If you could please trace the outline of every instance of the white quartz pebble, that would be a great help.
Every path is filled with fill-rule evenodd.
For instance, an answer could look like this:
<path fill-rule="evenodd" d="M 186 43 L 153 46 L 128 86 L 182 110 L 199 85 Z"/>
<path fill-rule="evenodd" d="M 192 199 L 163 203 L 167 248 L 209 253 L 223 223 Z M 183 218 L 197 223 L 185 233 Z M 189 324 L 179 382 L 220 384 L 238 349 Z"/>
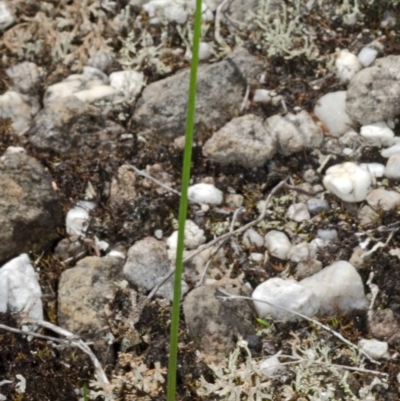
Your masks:
<path fill-rule="evenodd" d="M 73 235 L 84 236 L 88 228 L 90 219 L 89 215 L 89 211 L 93 209 L 95 205 L 93 203 L 84 201 L 80 201 L 72 208 L 68 212 L 66 216 L 66 230 L 69 235 Z"/>
<path fill-rule="evenodd" d="M 269 254 L 280 259 L 284 260 L 288 260 L 288 254 L 292 246 L 292 245 L 286 234 L 280 231 L 274 230 L 270 230 L 265 236 L 265 245 L 268 250 Z"/>
<path fill-rule="evenodd" d="M 305 287 L 314 293 L 317 297 L 320 303 L 319 315 L 330 315 L 339 312 L 349 312 L 356 309 L 360 309 L 365 310 L 368 306 L 368 302 L 365 296 L 363 283 L 359 274 L 351 264 L 345 261 L 338 261 L 323 269 L 317 273 L 300 281 L 299 284 Z"/>
<path fill-rule="evenodd" d="M 346 91 L 338 91 L 325 94 L 319 99 L 314 109 L 314 113 L 318 119 L 320 119 L 325 126 L 329 131 L 330 135 L 337 137 L 339 137 L 347 132 L 354 123 L 346 112 Z"/>
<path fill-rule="evenodd" d="M 200 183 L 188 187 L 188 197 L 191 202 L 196 203 L 203 204 L 201 203 L 213 204 L 217 205 L 223 203 L 223 193 L 213 185 L 204 183 Z"/>
<path fill-rule="evenodd" d="M 355 55 L 351 53 L 346 49 L 340 51 L 337 57 L 335 64 L 337 77 L 339 78 L 341 82 L 346 83 L 350 81 L 356 74 L 358 72 L 363 68 L 359 60 Z"/>
<path fill-rule="evenodd" d="M 287 214 L 288 218 L 296 222 L 302 222 L 310 219 L 311 217 L 306 204 L 302 203 L 295 203 L 297 204 L 292 204 L 288 209 Z"/>
<path fill-rule="evenodd" d="M 35 272 L 27 254 L 22 254 L 3 265 L 0 271 L 0 312 L 19 312 L 26 311 L 31 319 L 43 320 L 43 311 L 41 297 L 42 293 Z"/>
<path fill-rule="evenodd" d="M 387 158 L 388 158 L 396 154 L 400 154 L 400 142 L 397 143 L 390 147 L 382 150 L 381 153 L 382 157 Z"/>
<path fill-rule="evenodd" d="M 368 172 L 374 177 L 376 178 L 380 178 L 384 176 L 385 167 L 383 164 L 379 163 L 361 163 L 359 166 L 359 167 Z"/>
<path fill-rule="evenodd" d="M 367 46 L 366 46 L 361 49 L 361 50 L 358 55 L 358 59 L 362 66 L 365 67 L 369 67 L 375 60 L 378 54 L 377 50 Z"/>
<path fill-rule="evenodd" d="M 385 176 L 390 179 L 399 179 L 400 177 L 400 153 L 397 153 L 391 156 L 390 156 L 387 162 L 385 170 Z"/>
<path fill-rule="evenodd" d="M 126 96 L 135 97 L 139 95 L 144 85 L 144 73 L 132 70 L 125 70 L 111 73 L 109 78 L 111 87 L 125 94 Z"/>
<path fill-rule="evenodd" d="M 254 93 L 253 100 L 254 102 L 261 103 L 270 103 L 272 98 L 271 93 L 271 91 L 264 89 L 256 89 Z"/>
<path fill-rule="evenodd" d="M 310 317 L 315 315 L 319 309 L 319 303 L 317 297 L 313 292 L 302 286 L 293 280 L 284 280 L 280 278 L 272 278 L 257 286 L 252 295 L 255 308 L 258 316 L 262 318 L 266 318 L 270 317 L 274 319 L 285 321 L 294 321 L 302 318 L 288 311 L 270 305 L 271 304 L 282 307 L 287 309 Z M 264 302 L 256 302 L 259 301 L 266 301 Z"/>
<path fill-rule="evenodd" d="M 388 348 L 388 344 L 387 342 L 379 341 L 375 339 L 361 339 L 358 344 L 360 350 L 364 352 L 372 358 L 377 360 L 380 359 L 385 359 L 389 358 Z"/>
<path fill-rule="evenodd" d="M 269 378 L 273 378 L 275 377 L 280 373 L 285 370 L 285 365 L 282 364 L 279 359 L 277 355 L 274 355 L 262 361 L 261 362 L 259 366 L 260 373 L 264 376 Z"/>
<path fill-rule="evenodd" d="M 189 249 L 195 249 L 206 241 L 204 234 L 204 230 L 200 229 L 192 220 L 186 220 L 185 227 L 184 246 Z M 166 241 L 167 245 L 170 249 L 176 249 L 177 247 L 178 235 L 178 231 L 174 231 L 171 235 Z"/>
<path fill-rule="evenodd" d="M 250 248 L 252 246 L 260 247 L 264 246 L 264 237 L 258 233 L 258 232 L 251 228 L 244 233 L 243 238 L 243 243 L 246 247 Z"/>
<path fill-rule="evenodd" d="M 326 172 L 323 182 L 325 188 L 344 201 L 351 202 L 360 202 L 364 200 L 369 192 L 372 182 L 371 174 L 352 162 L 347 162 L 342 164 L 331 166 Z"/>
<path fill-rule="evenodd" d="M 14 23 L 14 18 L 6 2 L 2 1 L 0 1 L 0 31 L 2 31 Z"/>
<path fill-rule="evenodd" d="M 386 123 L 382 121 L 367 125 L 361 127 L 360 134 L 363 138 L 365 138 L 369 145 L 376 146 L 390 146 L 393 144 L 394 132 L 390 129 Z"/>

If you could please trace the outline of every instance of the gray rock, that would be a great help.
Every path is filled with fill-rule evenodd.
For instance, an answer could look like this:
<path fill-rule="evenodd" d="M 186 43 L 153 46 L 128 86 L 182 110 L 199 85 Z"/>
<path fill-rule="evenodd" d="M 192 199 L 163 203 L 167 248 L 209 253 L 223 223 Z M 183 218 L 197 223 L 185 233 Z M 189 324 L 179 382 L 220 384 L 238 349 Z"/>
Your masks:
<path fill-rule="evenodd" d="M 51 176 L 37 160 L 23 153 L 12 153 L 6 152 L 0 159 L 0 252 L 0 262 L 4 261 L 23 252 L 37 251 L 57 237 L 56 229 L 62 224 L 62 209 L 58 194 L 53 188 Z"/>
<path fill-rule="evenodd" d="M 198 74 L 195 127 L 195 131 L 197 136 L 207 132 L 212 128 L 216 130 L 223 126 L 226 122 L 239 114 L 247 84 L 255 81 L 257 76 L 261 71 L 262 64 L 244 49 L 238 49 L 223 60 L 214 64 L 200 66 Z M 185 129 L 187 102 L 187 91 L 189 84 L 190 71 L 187 69 L 172 76 L 149 85 L 144 89 L 134 112 L 133 121 L 140 130 L 141 135 L 160 140 L 168 141 L 184 134 Z"/>
<path fill-rule="evenodd" d="M 255 334 L 253 327 L 253 311 L 248 303 L 235 300 L 223 300 L 216 298 L 217 286 L 202 286 L 195 289 L 188 294 L 183 303 L 183 308 L 185 319 L 190 336 L 199 349 L 217 359 L 224 359 L 228 353 L 234 349 L 237 339 L 239 335 L 244 338 L 249 335 Z M 228 292 L 234 294 L 240 294 L 238 288 L 229 288 Z"/>
<path fill-rule="evenodd" d="M 390 56 L 376 60 L 373 66 L 362 70 L 351 80 L 347 92 L 346 110 L 351 119 L 362 125 L 365 125 L 394 118 L 400 114 L 400 56 Z"/>
<path fill-rule="evenodd" d="M 105 119 L 97 108 L 86 104 L 74 97 L 68 97 L 55 100 L 37 114 L 31 127 L 28 132 L 29 138 L 29 142 L 36 148 L 42 150 L 50 150 L 61 154 L 78 153 L 84 154 L 86 158 L 88 150 L 93 149 L 104 154 L 109 153 L 116 147 L 118 138 L 125 131 L 122 127 L 111 121 Z"/>
<path fill-rule="evenodd" d="M 371 335 L 379 339 L 386 340 L 390 339 L 394 334 L 400 332 L 400 325 L 393 312 L 391 309 L 385 309 L 381 310 L 371 310 L 368 315 L 368 324 Z"/>
<path fill-rule="evenodd" d="M 294 276 L 296 280 L 301 280 L 307 277 L 309 277 L 318 272 L 323 268 L 322 262 L 312 258 L 308 258 L 310 259 L 303 260 L 298 263 L 295 269 Z"/>
<path fill-rule="evenodd" d="M 123 269 L 124 275 L 128 282 L 130 283 L 140 291 L 149 291 L 153 289 L 160 279 L 170 271 L 170 264 L 165 243 L 159 241 L 152 237 L 147 237 L 142 240 L 136 242 L 128 251 L 128 257 Z"/>
<path fill-rule="evenodd" d="M 223 164 L 236 164 L 247 168 L 263 166 L 266 161 L 272 158 L 276 152 L 276 138 L 268 131 L 263 119 L 254 115 L 245 115 L 233 119 L 218 131 L 207 141 L 203 147 L 203 153 L 208 159 Z"/>
<path fill-rule="evenodd" d="M 368 226 L 378 221 L 379 217 L 379 216 L 369 205 L 365 205 L 358 211 L 357 215 L 359 222 L 361 226 Z"/>
<path fill-rule="evenodd" d="M 13 89 L 20 93 L 33 95 L 37 94 L 37 86 L 39 82 L 40 78 L 40 73 L 38 68 L 36 64 L 31 62 L 22 62 L 11 67 L 6 70 L 6 74 L 12 81 L 13 85 Z"/>
<path fill-rule="evenodd" d="M 340 312 L 349 312 L 358 309 L 366 309 L 368 306 L 368 302 L 365 296 L 363 283 L 359 274 L 351 264 L 345 261 L 338 261 L 323 269 L 310 277 L 304 279 L 298 284 L 312 291 L 317 297 L 320 303 L 319 315 L 331 315 Z"/>
<path fill-rule="evenodd" d="M 310 214 L 314 215 L 317 214 L 322 211 L 326 211 L 330 208 L 329 204 L 326 200 L 322 199 L 312 198 L 307 201 L 307 207 L 310 213 Z"/>
<path fill-rule="evenodd" d="M 78 262 L 76 267 L 65 270 L 61 275 L 59 283 L 58 296 L 58 322 L 60 326 L 76 334 L 87 333 L 93 333 L 107 325 L 107 321 L 104 311 L 106 304 L 113 299 L 118 288 L 115 282 L 118 279 L 122 279 L 122 271 L 123 259 L 111 257 L 102 258 L 96 257 L 86 257 Z"/>
<path fill-rule="evenodd" d="M 323 134 L 321 128 L 316 125 L 310 116 L 306 111 L 302 111 L 297 114 L 275 115 L 266 120 L 267 129 L 272 136 L 276 137 L 278 144 L 278 151 L 285 156 L 302 150 L 306 148 L 318 148 L 321 144 L 323 140 Z"/>

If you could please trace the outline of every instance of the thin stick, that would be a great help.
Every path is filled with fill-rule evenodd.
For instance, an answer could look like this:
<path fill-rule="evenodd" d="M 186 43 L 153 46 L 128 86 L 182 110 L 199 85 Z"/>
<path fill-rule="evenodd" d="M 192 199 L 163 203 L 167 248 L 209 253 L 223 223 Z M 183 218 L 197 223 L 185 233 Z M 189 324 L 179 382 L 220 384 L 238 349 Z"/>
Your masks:
<path fill-rule="evenodd" d="M 215 39 L 217 43 L 222 44 L 224 43 L 224 41 L 221 36 L 220 31 L 220 27 L 222 12 L 223 7 L 231 0 L 223 0 L 221 4 L 219 4 L 216 10 L 215 21 L 215 29 L 214 33 Z"/>
<path fill-rule="evenodd" d="M 127 165 L 132 169 L 138 174 L 154 182 L 158 185 L 169 191 L 170 191 L 179 196 L 181 196 L 181 193 L 178 191 L 170 187 L 158 180 L 153 177 L 145 172 L 139 169 L 132 165 Z"/>
<path fill-rule="evenodd" d="M 228 293 L 224 290 L 218 289 L 218 290 L 222 295 L 217 297 L 224 300 L 229 299 L 241 299 L 250 300 L 254 302 L 259 302 L 264 303 L 275 308 L 280 309 L 293 314 L 302 318 L 320 327 L 329 332 L 353 349 L 355 349 L 369 359 L 370 361 L 379 365 L 380 363 L 372 358 L 366 353 L 358 347 L 345 338 L 339 333 L 338 333 L 329 327 L 321 323 L 316 320 L 298 312 L 294 311 L 267 301 L 249 297 L 245 296 L 236 295 Z"/>
<path fill-rule="evenodd" d="M 242 233 L 261 222 L 265 217 L 267 210 L 272 198 L 281 188 L 285 186 L 287 179 L 285 179 L 275 186 L 271 191 L 266 200 L 261 213 L 257 219 L 252 221 L 245 225 L 231 232 L 229 232 L 218 237 L 206 244 L 202 245 L 194 252 L 183 260 L 183 263 L 187 262 L 200 253 L 209 248 L 213 246 L 221 241 L 228 239 L 234 235 Z M 175 274 L 173 269 L 168 274 L 161 278 L 160 282 L 155 286 L 148 296 L 148 299 L 152 299 L 162 285 Z"/>
<path fill-rule="evenodd" d="M 109 382 L 102 368 L 100 363 L 95 355 L 90 348 L 85 342 L 75 335 L 67 330 L 55 325 L 51 323 L 40 320 L 28 319 L 23 321 L 24 324 L 28 324 L 37 325 L 50 330 L 62 336 L 66 337 L 70 344 L 79 348 L 89 356 L 93 364 L 95 369 L 95 373 L 99 381 L 104 385 L 109 384 Z"/>

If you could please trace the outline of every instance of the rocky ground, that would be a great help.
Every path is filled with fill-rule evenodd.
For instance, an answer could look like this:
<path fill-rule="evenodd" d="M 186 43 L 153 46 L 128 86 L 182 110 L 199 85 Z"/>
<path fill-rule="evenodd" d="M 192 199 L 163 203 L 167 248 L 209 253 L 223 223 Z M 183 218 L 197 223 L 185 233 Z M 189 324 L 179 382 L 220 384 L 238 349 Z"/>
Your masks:
<path fill-rule="evenodd" d="M 400 400 L 399 373 L 400 296 L 398 219 L 400 167 L 395 147 L 399 136 L 400 60 L 388 56 L 399 54 L 399 5 L 394 1 L 250 1 L 230 0 L 217 9 L 219 2 L 205 1 L 202 58 L 199 74 L 195 139 L 193 151 L 192 184 L 209 184 L 223 192 L 223 201 L 190 202 L 188 217 L 193 223 L 187 235 L 183 306 L 179 340 L 178 400 Z M 42 319 L 67 329 L 89 343 L 108 377 L 108 384 L 95 377 L 91 359 L 78 348 L 37 338 L 29 341 L 19 333 L 0 330 L 0 400 L 82 400 L 86 388 L 90 399 L 165 400 L 172 285 L 168 282 L 152 300 L 147 297 L 162 276 L 170 272 L 180 196 L 152 181 L 149 176 L 179 192 L 191 39 L 191 8 L 172 2 L 175 8 L 157 9 L 153 2 L 127 1 L 31 1 L 0 1 L 0 222 L 0 265 L 27 252 L 39 283 L 19 272 L 28 268 L 24 263 L 14 276 L 0 269 L 0 324 L 19 328 L 21 310 L 28 306 L 25 298 L 15 299 L 21 282 L 40 295 Z M 377 339 L 389 349 L 370 359 L 316 323 L 305 320 L 258 318 L 251 302 L 243 300 L 220 301 L 218 289 L 249 296 L 258 285 L 272 278 L 306 280 L 336 261 L 350 261 L 366 293 L 379 289 L 371 311 L 367 311 L 371 295 L 360 309 L 336 306 L 335 313 L 319 314 L 318 320 L 357 347 L 361 339 Z M 347 162 L 370 164 L 365 192 L 355 188 L 362 179 L 352 178 L 352 199 L 341 199 L 344 183 L 336 190 L 326 182 L 328 168 Z M 272 195 L 265 217 L 249 231 L 232 236 L 218 248 L 205 245 L 229 231 L 232 219 L 236 230 L 257 219 L 265 199 L 283 179 L 289 184 Z M 333 92 L 347 93 L 347 105 L 331 105 L 333 118 L 321 117 L 315 107 L 323 95 Z M 344 48 L 356 56 L 367 44 L 378 54 L 374 65 L 366 69 L 353 59 L 347 64 Z M 274 229 L 286 234 L 292 252 L 280 253 L 264 237 Z M 389 131 L 370 138 L 360 135 L 360 127 L 385 120 Z M 262 363 L 280 352 L 277 375 L 261 374 Z M 199 286 L 204 267 L 212 259 L 203 285 Z M 305 258 L 298 256 L 303 243 L 309 244 Z M 135 71 L 122 78 L 114 73 L 125 70 Z M 42 329 L 39 333 L 55 336 L 49 329 Z M 373 194 L 372 188 L 387 191 Z M 204 251 L 193 256 L 200 245 Z"/>

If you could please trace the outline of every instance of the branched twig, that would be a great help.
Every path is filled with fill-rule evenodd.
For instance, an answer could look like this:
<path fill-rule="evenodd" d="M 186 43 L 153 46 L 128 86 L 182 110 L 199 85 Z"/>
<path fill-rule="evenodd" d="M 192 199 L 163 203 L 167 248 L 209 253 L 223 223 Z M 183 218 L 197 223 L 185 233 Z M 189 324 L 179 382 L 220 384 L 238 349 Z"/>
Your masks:
<path fill-rule="evenodd" d="M 374 363 L 381 364 L 372 358 L 365 352 L 345 338 L 339 333 L 327 326 L 314 319 L 295 311 L 289 309 L 264 300 L 257 299 L 245 296 L 231 294 L 223 290 L 219 289 L 220 295 L 218 297 L 224 300 L 231 299 L 241 299 L 250 300 L 254 302 L 259 302 L 264 303 L 275 308 L 280 309 L 293 314 L 302 318 L 320 327 L 329 332 L 346 344 L 352 348 L 355 349 L 362 354 L 369 360 Z"/>
<path fill-rule="evenodd" d="M 282 181 L 272 189 L 266 200 L 261 213 L 257 219 L 252 221 L 245 225 L 231 232 L 229 232 L 218 237 L 208 243 L 201 246 L 194 252 L 183 260 L 184 263 L 190 260 L 195 256 L 207 249 L 213 246 L 221 241 L 228 239 L 234 235 L 242 233 L 261 222 L 265 217 L 268 208 L 272 198 L 279 190 L 285 186 L 287 179 Z M 161 278 L 160 282 L 155 286 L 148 296 L 149 299 L 152 299 L 162 285 L 170 279 L 174 274 L 174 270 L 171 270 L 168 274 Z"/>

